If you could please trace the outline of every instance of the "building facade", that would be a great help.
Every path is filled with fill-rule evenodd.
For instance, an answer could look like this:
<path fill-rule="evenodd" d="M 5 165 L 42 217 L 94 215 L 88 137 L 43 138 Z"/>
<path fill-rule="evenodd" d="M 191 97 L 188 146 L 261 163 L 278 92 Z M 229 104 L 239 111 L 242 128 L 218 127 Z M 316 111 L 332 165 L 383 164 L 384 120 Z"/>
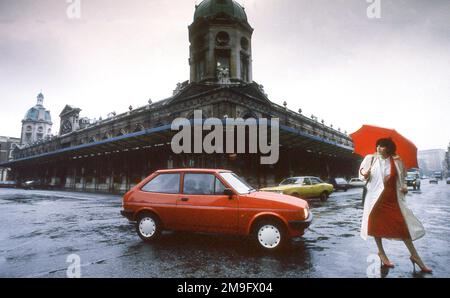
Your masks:
<path fill-rule="evenodd" d="M 43 105 L 44 97 L 42 93 L 39 93 L 37 97 L 37 101 L 36 105 L 29 109 L 25 115 L 24 119 L 22 120 L 21 141 L 21 145 L 29 145 L 41 141 L 47 140 L 51 137 L 52 133 L 52 123 L 51 118 L 50 111 L 46 110 Z"/>
<path fill-rule="evenodd" d="M 419 166 L 421 173 L 427 175 L 431 175 L 437 171 L 443 171 L 444 167 L 445 155 L 446 155 L 445 150 L 441 149 L 432 149 L 430 150 L 423 150 L 418 152 L 418 156 Z"/>
<path fill-rule="evenodd" d="M 19 145 L 20 145 L 20 138 L 16 138 L 3 136 L 0 136 L 0 164 L 5 163 L 13 159 L 13 155 L 12 154 L 14 149 Z M 9 176 L 9 168 L 7 167 L 0 167 L 0 182 L 8 181 L 10 177 Z"/>
<path fill-rule="evenodd" d="M 110 114 L 107 119 L 95 120 L 80 116 L 81 109 L 68 104 L 60 114 L 61 124 L 58 135 L 41 142 L 33 143 L 14 151 L 14 160 L 7 164 L 13 169 L 15 178 L 20 181 L 27 179 L 39 179 L 51 187 L 88 191 L 124 192 L 155 170 L 163 168 L 185 167 L 224 168 L 236 171 L 256 187 L 271 185 L 288 176 L 297 175 L 315 175 L 324 178 L 332 176 L 355 176 L 360 158 L 354 155 L 352 142 L 347 134 L 318 121 L 316 117 L 307 117 L 301 113 L 289 110 L 286 103 L 282 106 L 270 101 L 262 86 L 252 80 L 252 38 L 253 28 L 248 24 L 246 12 L 237 2 L 230 0 L 205 0 L 196 6 L 193 23 L 189 27 L 190 55 L 190 80 L 178 84 L 170 97 L 154 103 L 150 101 L 143 106 L 118 114 Z M 181 117 L 192 120 L 195 111 L 201 111 L 203 118 L 215 118 L 225 120 L 229 118 L 279 119 L 280 158 L 276 164 L 264 165 L 260 163 L 261 151 L 255 154 L 199 153 L 187 153 L 175 154 L 171 148 L 172 137 L 178 132 L 171 129 L 172 121 Z M 246 131 L 246 141 L 250 137 Z"/>

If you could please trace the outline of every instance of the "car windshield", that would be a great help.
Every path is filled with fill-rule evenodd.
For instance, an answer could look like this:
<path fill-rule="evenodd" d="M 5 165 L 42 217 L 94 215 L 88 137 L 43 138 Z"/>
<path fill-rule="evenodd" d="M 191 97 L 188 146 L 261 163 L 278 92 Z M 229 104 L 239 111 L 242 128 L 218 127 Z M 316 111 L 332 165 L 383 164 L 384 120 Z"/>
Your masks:
<path fill-rule="evenodd" d="M 241 178 L 235 174 L 234 173 L 226 172 L 222 172 L 220 173 L 219 173 L 222 178 L 226 180 L 226 182 L 230 185 L 240 194 L 248 194 L 248 193 L 256 191 L 256 189 L 255 189 L 249 185 Z"/>
<path fill-rule="evenodd" d="M 301 178 L 288 178 L 284 180 L 279 184 L 282 185 L 299 184 L 301 184 L 302 180 Z"/>

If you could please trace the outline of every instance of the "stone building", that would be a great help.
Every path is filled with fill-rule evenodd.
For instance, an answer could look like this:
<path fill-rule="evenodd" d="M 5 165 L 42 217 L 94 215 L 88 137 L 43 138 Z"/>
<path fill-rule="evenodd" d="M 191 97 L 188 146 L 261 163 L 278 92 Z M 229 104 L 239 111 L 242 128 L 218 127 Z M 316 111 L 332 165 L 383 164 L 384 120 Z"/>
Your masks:
<path fill-rule="evenodd" d="M 0 136 L 0 164 L 5 163 L 13 159 L 12 153 L 15 148 L 20 144 L 20 138 L 16 138 L 3 136 Z M 8 179 L 9 170 L 6 166 L 4 168 L 0 166 L 0 182 L 6 181 L 10 179 Z"/>
<path fill-rule="evenodd" d="M 37 104 L 33 107 L 28 110 L 22 122 L 21 141 L 21 145 L 29 145 L 36 142 L 46 140 L 50 138 L 52 134 L 52 123 L 51 118 L 50 111 L 46 110 L 43 104 L 44 97 L 42 93 L 39 93 L 37 97 Z"/>
<path fill-rule="evenodd" d="M 308 117 L 299 112 L 289 110 L 286 103 L 282 106 L 270 101 L 262 86 L 252 80 L 252 37 L 253 29 L 248 22 L 246 12 L 237 2 L 230 0 L 205 0 L 195 7 L 194 21 L 189 27 L 190 57 L 190 80 L 178 84 L 170 97 L 154 103 L 150 101 L 144 105 L 119 114 L 111 113 L 106 120 L 93 120 L 80 116 L 81 109 L 68 104 L 60 114 L 61 122 L 59 135 L 43 142 L 35 143 L 14 152 L 14 161 L 7 163 L 13 169 L 16 180 L 39 179 L 52 187 L 89 191 L 124 192 L 156 169 L 180 167 L 224 168 L 236 171 L 256 187 L 260 187 L 273 184 L 288 176 L 295 175 L 314 175 L 326 178 L 330 176 L 354 176 L 360 159 L 353 154 L 353 145 L 347 134 L 318 121 L 316 117 Z M 174 119 L 181 117 L 192 119 L 195 110 L 201 110 L 204 118 L 214 117 L 219 119 L 236 118 L 278 118 L 280 123 L 280 158 L 276 164 L 262 165 L 259 160 L 262 154 L 192 153 L 173 154 L 170 144 L 176 131 L 171 130 L 171 124 Z"/>

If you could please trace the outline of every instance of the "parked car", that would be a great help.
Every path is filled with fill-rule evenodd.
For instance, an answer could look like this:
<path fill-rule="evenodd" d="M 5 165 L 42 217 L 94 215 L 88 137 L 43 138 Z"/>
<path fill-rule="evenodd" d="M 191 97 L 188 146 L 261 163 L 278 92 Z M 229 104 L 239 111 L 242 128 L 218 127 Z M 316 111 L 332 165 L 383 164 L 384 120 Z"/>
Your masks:
<path fill-rule="evenodd" d="M 432 184 L 438 184 L 438 179 L 435 177 L 430 177 L 429 182 L 430 184 L 434 183 Z"/>
<path fill-rule="evenodd" d="M 351 178 L 349 182 L 350 186 L 353 187 L 364 187 L 366 182 L 363 181 L 358 178 Z"/>
<path fill-rule="evenodd" d="M 15 181 L 0 181 L 0 188 L 16 188 L 17 186 L 17 182 Z"/>
<path fill-rule="evenodd" d="M 450 184 L 450 177 L 447 177 L 446 182 L 446 184 Z"/>
<path fill-rule="evenodd" d="M 29 190 L 37 188 L 41 188 L 42 186 L 42 184 L 40 180 L 29 180 L 22 183 L 22 188 Z"/>
<path fill-rule="evenodd" d="M 336 191 L 339 190 L 347 191 L 350 187 L 350 185 L 346 179 L 344 178 L 334 178 L 330 179 L 329 183 L 333 185 L 333 186 Z"/>
<path fill-rule="evenodd" d="M 413 187 L 414 190 L 419 189 L 420 191 L 421 182 L 419 174 L 415 173 L 407 173 L 406 182 L 408 187 Z"/>
<path fill-rule="evenodd" d="M 289 196 L 278 194 L 258 191 L 250 186 L 241 178 L 231 171 L 210 169 L 175 169 L 156 171 L 133 188 L 124 195 L 121 214 L 132 222 L 136 222 L 136 232 L 144 242 L 151 242 L 158 238 L 163 230 L 206 232 L 243 235 L 251 236 L 260 248 L 271 251 L 282 247 L 288 242 L 290 238 L 302 236 L 311 223 L 313 216 L 306 201 Z"/>
<path fill-rule="evenodd" d="M 279 186 L 273 187 L 269 187 L 261 189 L 261 191 L 275 192 L 276 193 L 289 195 L 300 198 L 305 199 L 314 198 L 319 197 L 323 201 L 327 201 L 329 196 L 334 190 L 333 185 L 328 183 L 323 182 L 320 178 L 316 177 L 307 176 L 303 177 L 294 177 L 288 178 L 282 181 Z"/>

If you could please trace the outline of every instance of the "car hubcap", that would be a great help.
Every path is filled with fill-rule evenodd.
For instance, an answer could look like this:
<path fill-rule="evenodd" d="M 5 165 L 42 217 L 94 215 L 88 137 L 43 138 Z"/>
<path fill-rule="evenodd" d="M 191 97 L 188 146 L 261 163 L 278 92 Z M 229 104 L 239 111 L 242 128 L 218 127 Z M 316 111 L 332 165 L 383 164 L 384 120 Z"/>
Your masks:
<path fill-rule="evenodd" d="M 141 220 L 139 224 L 139 230 L 142 235 L 147 238 L 153 236 L 156 230 L 156 225 L 155 221 L 151 218 L 150 217 L 146 217 Z"/>
<path fill-rule="evenodd" d="M 264 225 L 259 229 L 258 234 L 258 240 L 261 245 L 266 248 L 273 248 L 278 246 L 281 240 L 281 236 L 280 232 L 277 227 L 276 227 L 272 225 Z"/>

